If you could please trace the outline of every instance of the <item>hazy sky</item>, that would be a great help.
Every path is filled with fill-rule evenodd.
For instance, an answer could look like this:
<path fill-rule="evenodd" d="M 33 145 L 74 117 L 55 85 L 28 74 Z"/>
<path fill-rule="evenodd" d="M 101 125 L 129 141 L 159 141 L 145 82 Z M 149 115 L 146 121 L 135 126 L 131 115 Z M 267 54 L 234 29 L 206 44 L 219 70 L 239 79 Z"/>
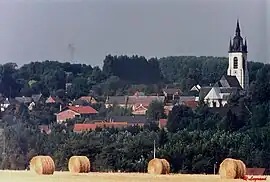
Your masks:
<path fill-rule="evenodd" d="M 248 42 L 249 60 L 264 62 L 270 62 L 270 51 L 267 47 L 270 37 L 267 33 L 267 15 L 266 8 L 270 6 L 269 0 L 45 0 L 0 0 L 0 63 L 12 61 L 20 65 L 32 61 L 54 60 L 69 61 L 70 57 L 68 46 L 71 42 L 75 47 L 74 58 L 80 62 L 95 65 L 101 65 L 105 56 L 109 54 L 118 55 L 125 54 L 129 55 L 136 54 L 148 57 L 154 56 L 158 57 L 179 55 L 212 56 L 228 56 L 228 45 L 230 36 L 234 37 L 236 22 L 236 18 L 240 19 L 241 32 L 243 37 L 247 36 Z M 270 27 L 268 23 L 268 31 Z"/>

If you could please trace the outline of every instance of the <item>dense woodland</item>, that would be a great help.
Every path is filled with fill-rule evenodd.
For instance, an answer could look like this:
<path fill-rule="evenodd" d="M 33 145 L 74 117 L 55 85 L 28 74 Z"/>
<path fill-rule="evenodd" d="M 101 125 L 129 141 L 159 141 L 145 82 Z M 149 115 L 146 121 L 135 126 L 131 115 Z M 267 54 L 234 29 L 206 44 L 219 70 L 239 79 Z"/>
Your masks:
<path fill-rule="evenodd" d="M 58 125 L 54 123 L 54 114 L 58 109 L 40 103 L 31 113 L 24 104 L 10 108 L 1 114 L 1 125 L 4 129 L 6 155 L 1 156 L 1 167 L 5 169 L 26 169 L 29 159 L 35 155 L 51 155 L 54 159 L 58 170 L 67 170 L 68 158 L 74 155 L 85 155 L 89 157 L 92 163 L 92 171 L 146 171 L 147 162 L 153 157 L 153 141 L 156 140 L 157 150 L 156 156 L 168 159 L 171 164 L 172 172 L 191 173 L 213 173 L 213 165 L 220 162 L 226 157 L 233 157 L 242 159 L 250 167 L 259 167 L 270 168 L 270 147 L 269 143 L 270 137 L 270 65 L 249 61 L 248 66 L 250 77 L 250 90 L 247 96 L 242 97 L 235 95 L 230 99 L 228 112 L 222 113 L 209 108 L 202 102 L 196 110 L 183 106 L 175 106 L 168 116 L 167 130 L 159 129 L 156 123 L 148 123 L 144 128 L 132 127 L 125 129 L 113 129 L 105 128 L 78 134 L 72 132 L 72 122 L 65 125 Z M 24 96 L 29 96 L 36 93 L 41 93 L 45 96 L 54 95 L 66 100 L 72 100 L 83 95 L 94 95 L 100 103 L 92 106 L 100 110 L 100 114 L 105 114 L 102 111 L 104 98 L 108 95 L 121 95 L 132 94 L 137 91 L 142 91 L 148 94 L 157 94 L 166 86 L 172 86 L 181 88 L 185 94 L 194 84 L 207 85 L 213 83 L 226 73 L 227 65 L 227 58 L 209 57 L 167 57 L 159 59 L 155 58 L 147 59 L 143 57 L 112 56 L 108 55 L 104 60 L 102 69 L 88 65 L 61 63 L 56 61 L 34 62 L 18 68 L 12 62 L 0 66 L 0 91 L 5 97 Z M 147 114 L 154 119 L 157 114 L 162 113 L 162 109 L 153 103 Z M 40 132 L 37 127 L 41 124 L 52 124 L 52 133 L 48 135 Z M 72 83 L 72 85 L 66 89 L 66 83 Z M 117 109 L 110 111 L 121 113 Z"/>

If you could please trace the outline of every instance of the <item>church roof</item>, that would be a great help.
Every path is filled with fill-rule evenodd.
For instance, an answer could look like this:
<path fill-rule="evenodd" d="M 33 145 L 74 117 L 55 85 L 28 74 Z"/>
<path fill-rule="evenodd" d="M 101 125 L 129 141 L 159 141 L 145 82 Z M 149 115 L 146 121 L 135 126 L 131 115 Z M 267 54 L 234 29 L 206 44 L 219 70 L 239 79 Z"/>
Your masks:
<path fill-rule="evenodd" d="M 221 87 L 232 87 L 241 88 L 241 84 L 240 86 L 238 79 L 237 80 L 236 76 L 223 75 L 221 79 L 216 84 L 216 86 Z"/>
<path fill-rule="evenodd" d="M 218 87 L 212 87 L 212 88 L 206 96 L 205 99 L 209 99 L 214 100 L 222 99 L 221 95 L 220 94 L 220 88 Z"/>
<path fill-rule="evenodd" d="M 200 98 L 204 99 L 205 97 L 209 92 L 212 88 L 213 87 L 201 87 L 199 94 L 199 98 Z"/>

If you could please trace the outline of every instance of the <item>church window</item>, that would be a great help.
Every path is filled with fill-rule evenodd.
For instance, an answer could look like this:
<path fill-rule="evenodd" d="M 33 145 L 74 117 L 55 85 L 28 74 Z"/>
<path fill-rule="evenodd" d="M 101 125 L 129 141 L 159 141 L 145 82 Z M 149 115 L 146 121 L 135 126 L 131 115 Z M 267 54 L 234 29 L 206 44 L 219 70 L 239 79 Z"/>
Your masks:
<path fill-rule="evenodd" d="M 234 69 L 238 69 L 238 61 L 237 57 L 234 57 L 233 62 L 233 67 Z"/>
<path fill-rule="evenodd" d="M 243 67 L 245 70 L 245 58 L 243 56 Z"/>

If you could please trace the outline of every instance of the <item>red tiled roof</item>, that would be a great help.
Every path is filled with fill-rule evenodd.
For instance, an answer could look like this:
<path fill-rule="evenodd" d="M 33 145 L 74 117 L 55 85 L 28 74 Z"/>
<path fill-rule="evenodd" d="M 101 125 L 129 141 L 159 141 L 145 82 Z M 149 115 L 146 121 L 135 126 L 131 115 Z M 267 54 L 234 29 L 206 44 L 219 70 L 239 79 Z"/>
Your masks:
<path fill-rule="evenodd" d="M 87 130 L 91 130 L 89 129 L 94 130 L 96 129 L 96 124 L 75 124 L 73 130 L 75 132 L 83 131 Z"/>
<path fill-rule="evenodd" d="M 167 119 L 160 119 L 159 122 L 159 124 L 161 128 L 165 127 L 167 123 Z"/>
<path fill-rule="evenodd" d="M 66 107 L 80 114 L 96 114 L 98 113 L 95 109 L 90 106 L 68 106 Z"/>
<path fill-rule="evenodd" d="M 133 111 L 134 109 L 134 111 L 147 110 L 147 109 L 149 105 L 143 104 L 145 105 L 141 104 L 135 104 L 134 107 Z"/>
<path fill-rule="evenodd" d="M 188 101 L 183 101 L 184 105 L 193 109 L 194 109 L 198 106 L 198 102 L 193 100 L 186 100 Z"/>

